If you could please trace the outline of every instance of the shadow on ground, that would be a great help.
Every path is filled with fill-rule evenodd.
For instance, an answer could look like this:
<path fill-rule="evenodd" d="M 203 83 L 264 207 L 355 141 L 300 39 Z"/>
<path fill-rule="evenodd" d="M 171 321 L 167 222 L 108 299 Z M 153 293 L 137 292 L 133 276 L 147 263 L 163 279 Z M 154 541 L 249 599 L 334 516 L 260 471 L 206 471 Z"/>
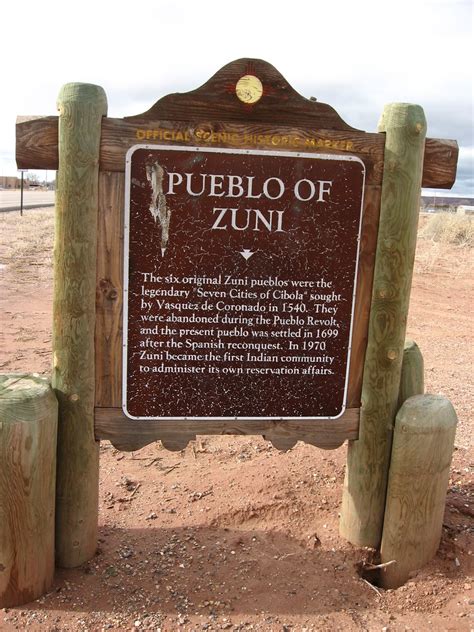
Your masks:
<path fill-rule="evenodd" d="M 255 613 L 320 614 L 348 606 L 349 590 L 351 606 L 364 608 L 380 597 L 355 574 L 354 563 L 358 552 L 349 547 L 345 550 L 324 550 L 316 538 L 303 542 L 278 531 L 245 531 L 205 527 L 178 529 L 101 529 L 99 554 L 91 561 L 79 569 L 70 570 L 58 569 L 53 591 L 30 607 L 43 609 L 118 612 L 144 606 L 150 611 L 194 614 L 203 610 L 208 613 Z"/>

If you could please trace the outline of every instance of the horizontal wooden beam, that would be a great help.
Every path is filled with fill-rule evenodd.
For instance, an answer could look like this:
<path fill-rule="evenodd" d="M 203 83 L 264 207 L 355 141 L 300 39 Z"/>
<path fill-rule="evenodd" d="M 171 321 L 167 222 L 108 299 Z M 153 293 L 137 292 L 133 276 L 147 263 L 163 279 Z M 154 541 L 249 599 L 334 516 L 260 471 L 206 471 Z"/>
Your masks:
<path fill-rule="evenodd" d="M 104 119 L 102 127 L 101 169 L 111 171 L 124 170 L 126 152 L 132 146 L 138 143 L 185 145 L 209 147 L 232 147 L 238 149 L 252 149 L 331 153 L 335 154 L 351 153 L 363 157 L 366 168 L 366 184 L 381 184 L 383 166 L 384 136 L 375 133 L 371 134 L 354 130 L 327 130 L 298 127 L 290 127 L 272 123 L 228 122 L 219 122 L 207 120 L 192 124 L 180 121 L 159 120 L 155 121 L 128 119 L 109 119 Z"/>
<path fill-rule="evenodd" d="M 125 168 L 125 154 L 130 147 L 137 143 L 166 144 L 185 144 L 220 147 L 229 145 L 241 148 L 258 147 L 262 149 L 276 149 L 302 151 L 315 151 L 327 153 L 354 153 L 362 157 L 367 166 L 367 184 L 380 185 L 383 167 L 384 134 L 370 134 L 353 130 L 311 130 L 294 127 L 278 127 L 260 124 L 245 125 L 234 123 L 207 123 L 188 125 L 182 122 L 103 118 L 99 169 L 103 171 L 123 172 Z M 18 168 L 55 170 L 58 166 L 58 116 L 40 117 L 18 117 L 16 127 L 16 158 Z M 458 144 L 455 140 L 433 139 L 427 138 L 425 146 L 422 186 L 430 188 L 450 189 L 455 182 L 458 156 Z"/>
<path fill-rule="evenodd" d="M 240 420 L 232 421 L 154 420 L 134 420 L 127 417 L 120 408 L 95 408 L 95 435 L 97 440 L 108 440 L 119 450 L 131 451 L 139 449 L 150 443 L 160 440 L 166 448 L 173 450 L 183 449 L 189 441 L 195 439 L 196 435 L 262 435 L 280 449 L 288 449 L 300 440 L 324 449 L 333 449 L 339 447 L 346 439 L 353 440 L 358 438 L 359 409 L 347 409 L 343 415 L 337 419 L 302 421 L 278 421 L 258 420 L 244 421 Z"/>
<path fill-rule="evenodd" d="M 18 116 L 16 122 L 16 160 L 18 169 L 38 169 L 57 170 L 59 165 L 58 142 L 58 116 Z"/>
<path fill-rule="evenodd" d="M 459 150 L 458 143 L 454 140 L 425 138 L 425 144 L 423 168 L 421 186 L 425 188 L 451 189 L 455 182 L 456 178 L 457 166 Z"/>

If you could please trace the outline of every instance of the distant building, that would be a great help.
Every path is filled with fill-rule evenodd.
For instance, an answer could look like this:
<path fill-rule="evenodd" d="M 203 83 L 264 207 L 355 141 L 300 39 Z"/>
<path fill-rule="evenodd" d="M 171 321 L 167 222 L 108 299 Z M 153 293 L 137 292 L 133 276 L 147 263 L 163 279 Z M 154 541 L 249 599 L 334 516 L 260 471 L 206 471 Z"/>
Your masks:
<path fill-rule="evenodd" d="M 456 213 L 459 207 L 470 207 L 474 205 L 474 198 L 467 197 L 429 196 L 423 195 L 425 196 L 421 196 L 420 207 L 421 212 L 433 213 L 436 212 L 449 212 Z"/>
<path fill-rule="evenodd" d="M 3 189 L 16 189 L 20 188 L 20 180 L 18 177 L 12 176 L 13 177 L 7 176 L 0 176 L 0 188 Z"/>
<path fill-rule="evenodd" d="M 46 182 L 41 183 L 37 179 L 33 178 L 28 178 L 26 173 L 23 183 L 25 190 L 30 189 L 55 190 L 55 181 L 46 183 Z M 17 177 L 13 176 L 0 176 L 0 190 L 4 190 L 21 189 L 21 179 Z"/>

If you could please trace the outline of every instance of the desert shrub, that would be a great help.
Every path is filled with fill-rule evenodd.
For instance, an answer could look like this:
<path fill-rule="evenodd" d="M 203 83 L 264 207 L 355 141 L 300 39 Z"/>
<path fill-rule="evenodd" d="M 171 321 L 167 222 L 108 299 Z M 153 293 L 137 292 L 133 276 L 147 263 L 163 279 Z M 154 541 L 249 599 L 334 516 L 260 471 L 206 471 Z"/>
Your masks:
<path fill-rule="evenodd" d="M 439 213 L 431 216 L 420 229 L 419 234 L 421 238 L 447 244 L 453 244 L 470 248 L 474 246 L 474 222 L 472 217 L 468 215 L 464 215 L 448 213 Z"/>

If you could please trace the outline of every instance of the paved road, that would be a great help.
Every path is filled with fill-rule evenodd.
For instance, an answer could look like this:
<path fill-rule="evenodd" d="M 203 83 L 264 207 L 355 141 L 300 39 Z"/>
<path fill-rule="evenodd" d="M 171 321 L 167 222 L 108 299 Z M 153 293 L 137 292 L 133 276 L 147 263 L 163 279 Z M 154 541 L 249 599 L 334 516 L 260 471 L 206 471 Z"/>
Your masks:
<path fill-rule="evenodd" d="M 51 206 L 54 206 L 55 192 L 53 191 L 35 191 L 25 190 L 23 198 L 23 209 Z M 20 210 L 20 189 L 16 190 L 0 190 L 0 211 L 16 210 Z"/>

